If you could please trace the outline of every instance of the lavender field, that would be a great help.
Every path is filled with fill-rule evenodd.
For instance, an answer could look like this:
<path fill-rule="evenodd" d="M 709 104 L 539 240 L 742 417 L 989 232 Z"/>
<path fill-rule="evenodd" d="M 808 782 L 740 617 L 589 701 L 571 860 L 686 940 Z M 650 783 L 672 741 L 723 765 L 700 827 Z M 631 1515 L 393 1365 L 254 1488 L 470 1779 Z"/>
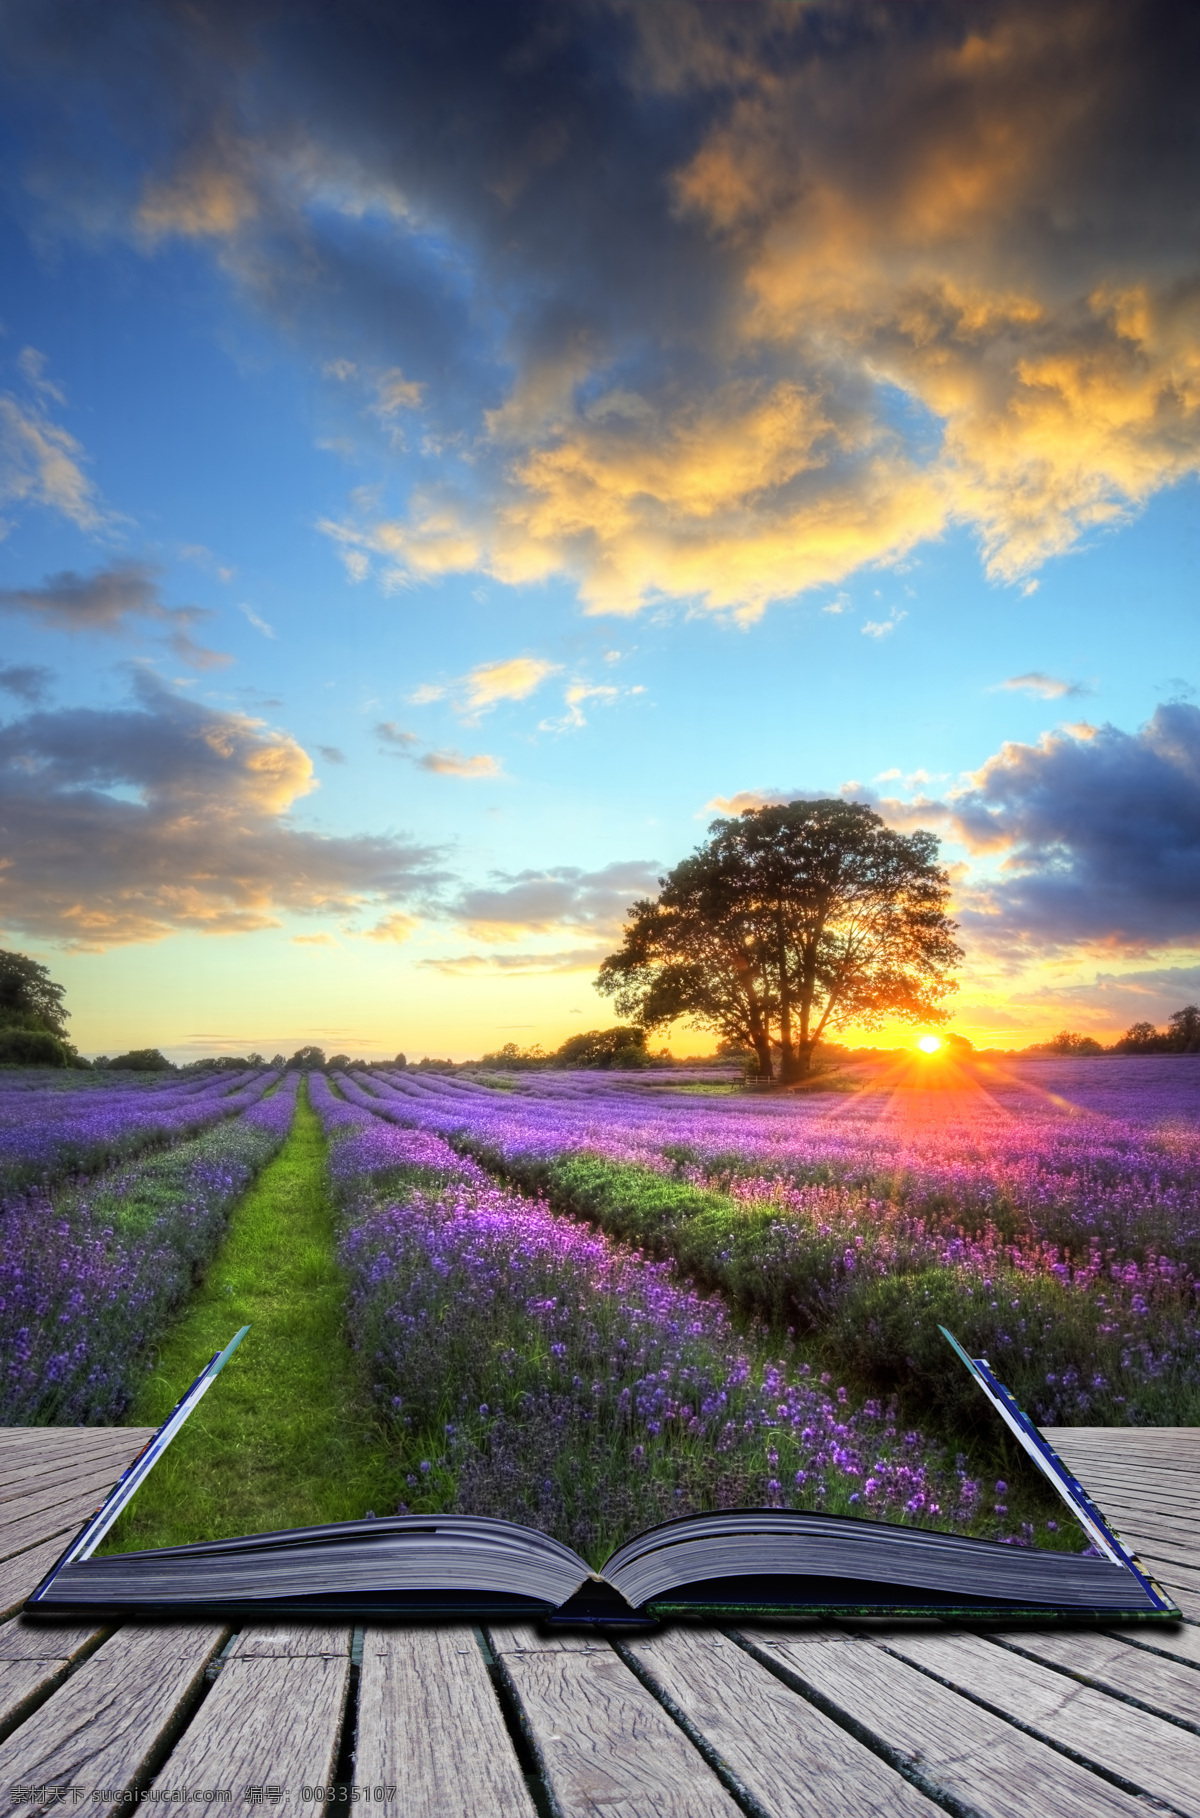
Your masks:
<path fill-rule="evenodd" d="M 759 1098 L 679 1075 L 536 1074 L 513 1077 L 391 1073 L 363 1075 L 343 1090 L 381 1115 L 439 1134 L 505 1179 L 657 1257 L 673 1259 L 692 1280 L 779 1334 L 811 1339 L 830 1367 L 952 1423 L 974 1417 L 971 1385 L 947 1371 L 939 1320 L 992 1362 L 1041 1422 L 1191 1422 L 1200 1417 L 1200 1121 L 1200 1058 L 1181 1056 L 925 1065 L 876 1063 L 848 1077 L 846 1091 Z"/>
<path fill-rule="evenodd" d="M 218 1252 L 243 1189 L 289 1138 L 302 1091 L 323 1127 L 345 1299 L 345 1330 L 380 1442 L 401 1468 L 401 1507 L 499 1514 L 547 1528 L 597 1560 L 629 1531 L 674 1513 L 745 1503 L 870 1514 L 1044 1544 L 1070 1544 L 1047 1505 L 1013 1485 L 988 1414 L 936 1330 L 941 1322 L 992 1364 L 1041 1423 L 1192 1423 L 1200 1419 L 1200 1056 L 1062 1061 L 861 1063 L 809 1094 L 755 1095 L 715 1070 L 514 1074 L 373 1069 L 119 1083 L 14 1075 L 0 1093 L 0 1150 L 7 1168 L 0 1261 L 0 1420 L 37 1423 L 121 1420 L 152 1353 Z"/>
<path fill-rule="evenodd" d="M 871 1514 L 878 1518 L 1008 1532 L 1003 1483 L 985 1485 L 918 1431 L 898 1427 L 895 1406 L 870 1397 L 851 1407 L 848 1392 L 762 1332 L 740 1334 L 719 1296 L 699 1294 L 671 1262 L 655 1262 L 527 1195 L 503 1187 L 431 1130 L 394 1124 L 395 1109 L 354 1079 L 312 1076 L 310 1096 L 332 1140 L 331 1173 L 341 1215 L 350 1330 L 380 1410 L 413 1464 L 401 1512 L 447 1508 L 522 1521 L 546 1529 L 599 1563 L 619 1539 L 656 1520 L 713 1507 L 761 1505 Z M 1053 1518 L 1038 1538 L 1054 1540 Z"/>
<path fill-rule="evenodd" d="M 9 1166 L 9 1184 L 0 1203 L 0 1424 L 89 1424 L 121 1421 L 146 1366 L 148 1347 L 162 1334 L 213 1256 L 241 1191 L 284 1142 L 292 1122 L 300 1076 L 261 1072 L 164 1085 L 129 1082 L 46 1087 L 32 1074 L 0 1090 L 0 1152 Z"/>

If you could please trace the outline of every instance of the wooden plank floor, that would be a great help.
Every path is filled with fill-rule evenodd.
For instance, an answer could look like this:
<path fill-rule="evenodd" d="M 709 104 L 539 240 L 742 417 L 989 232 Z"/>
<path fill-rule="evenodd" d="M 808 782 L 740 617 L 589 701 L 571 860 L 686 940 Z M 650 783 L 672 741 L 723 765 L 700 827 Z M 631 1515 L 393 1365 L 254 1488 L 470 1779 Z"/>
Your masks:
<path fill-rule="evenodd" d="M 1098 1631 L 972 1632 L 943 1625 L 823 1624 L 723 1632 L 684 1626 L 621 1642 L 518 1628 L 317 1625 L 230 1627 L 208 1622 L 100 1628 L 20 1619 L 15 1610 L 148 1433 L 131 1429 L 0 1429 L 0 1812 L 41 1810 L 53 1804 L 211 1803 L 292 1812 L 356 1798 L 386 1818 L 731 1818 L 739 1812 L 758 1818 L 913 1818 L 947 1811 L 965 1818 L 1141 1818 L 1150 1810 L 1200 1817 L 1200 1429 L 1057 1429 L 1049 1437 L 1125 1537 L 1136 1544 L 1186 1614 L 1180 1625 Z"/>

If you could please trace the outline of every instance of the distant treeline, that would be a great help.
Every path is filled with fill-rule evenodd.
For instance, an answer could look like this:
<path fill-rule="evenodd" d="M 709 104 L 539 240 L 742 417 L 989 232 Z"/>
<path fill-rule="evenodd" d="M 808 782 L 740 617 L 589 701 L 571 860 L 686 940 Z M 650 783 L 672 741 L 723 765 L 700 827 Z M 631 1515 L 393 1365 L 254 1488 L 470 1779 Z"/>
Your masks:
<path fill-rule="evenodd" d="M 1022 1051 L 1028 1055 L 1175 1054 L 1200 1052 L 1200 1006 L 1187 1005 L 1170 1016 L 1164 1030 L 1147 1021 L 1136 1022 L 1111 1046 L 1106 1047 L 1094 1039 L 1069 1030 L 1062 1030 L 1048 1042 L 1032 1046 Z"/>

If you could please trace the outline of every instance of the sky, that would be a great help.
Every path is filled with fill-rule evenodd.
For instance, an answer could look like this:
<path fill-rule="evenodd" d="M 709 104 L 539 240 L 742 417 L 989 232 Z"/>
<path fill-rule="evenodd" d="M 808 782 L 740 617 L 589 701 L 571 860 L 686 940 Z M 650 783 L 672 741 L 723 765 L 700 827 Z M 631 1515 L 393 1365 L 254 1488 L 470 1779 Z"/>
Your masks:
<path fill-rule="evenodd" d="M 360 1056 L 475 1055 L 510 1041 L 548 1046 L 615 1018 L 591 983 L 630 906 L 701 841 L 713 816 L 798 796 L 843 795 L 940 837 L 965 954 L 952 1026 L 981 1046 L 1022 1047 L 1067 1027 L 1106 1038 L 1200 998 L 1200 661 L 1194 612 L 1200 537 L 1200 14 L 1159 0 L 927 0 L 911 5 L 755 0 L 416 0 L 389 9 L 361 0 L 9 0 L 0 20 L 0 945 L 33 955 L 66 986 L 72 1037 L 86 1054 L 157 1044 L 175 1059 L 318 1044 Z M 676 1028 L 676 1053 L 711 1049 L 712 1036 Z M 886 1027 L 849 1041 L 910 1041 L 917 1032 Z"/>

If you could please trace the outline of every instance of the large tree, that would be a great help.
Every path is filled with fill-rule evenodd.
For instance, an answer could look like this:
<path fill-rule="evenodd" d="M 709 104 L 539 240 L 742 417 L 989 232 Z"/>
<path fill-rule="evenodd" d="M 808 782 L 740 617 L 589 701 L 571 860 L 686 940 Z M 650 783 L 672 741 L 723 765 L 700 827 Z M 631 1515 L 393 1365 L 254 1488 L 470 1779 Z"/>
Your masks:
<path fill-rule="evenodd" d="M 938 841 L 930 833 L 897 834 L 866 806 L 826 799 L 763 808 L 712 823 L 707 842 L 663 879 L 657 900 L 640 900 L 630 909 L 621 950 L 603 962 L 596 988 L 615 998 L 618 1010 L 649 1030 L 683 1017 L 754 1049 L 762 1081 L 774 1078 L 773 1049 L 779 1052 L 781 1080 L 790 1083 L 808 1074 L 816 1046 L 829 1030 L 850 1024 L 870 1029 L 891 1018 L 918 1024 L 938 1024 L 948 1017 L 941 1001 L 957 987 L 947 975 L 962 957 L 948 913 L 949 879 L 937 863 Z"/>
<path fill-rule="evenodd" d="M 48 1033 L 61 1038 L 66 1038 L 65 1018 L 70 1014 L 63 1006 L 64 988 L 53 981 L 46 967 L 22 954 L 0 950 L 0 1028 L 17 1028 Z"/>

